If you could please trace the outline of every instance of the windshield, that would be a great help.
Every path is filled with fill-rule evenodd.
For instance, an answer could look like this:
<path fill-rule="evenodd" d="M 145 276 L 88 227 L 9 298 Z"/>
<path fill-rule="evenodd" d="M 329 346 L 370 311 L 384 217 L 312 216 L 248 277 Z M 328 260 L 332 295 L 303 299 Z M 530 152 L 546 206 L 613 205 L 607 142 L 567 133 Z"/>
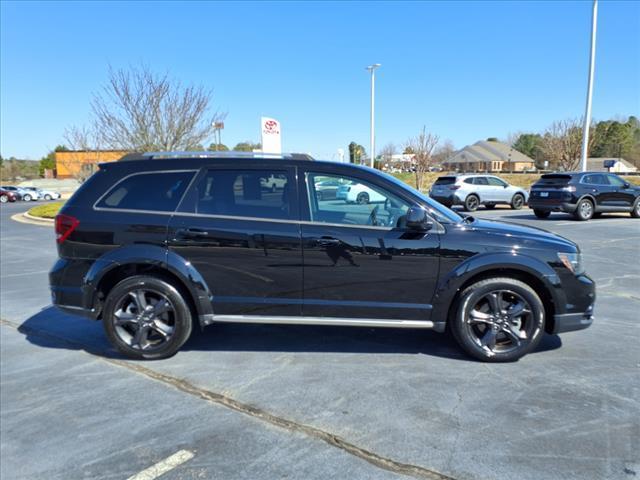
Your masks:
<path fill-rule="evenodd" d="M 404 189 L 409 191 L 422 200 L 429 206 L 428 210 L 437 221 L 443 223 L 458 223 L 464 220 L 462 216 L 433 200 L 421 192 L 393 176 L 386 173 L 376 170 L 376 172 L 395 184 Z"/>

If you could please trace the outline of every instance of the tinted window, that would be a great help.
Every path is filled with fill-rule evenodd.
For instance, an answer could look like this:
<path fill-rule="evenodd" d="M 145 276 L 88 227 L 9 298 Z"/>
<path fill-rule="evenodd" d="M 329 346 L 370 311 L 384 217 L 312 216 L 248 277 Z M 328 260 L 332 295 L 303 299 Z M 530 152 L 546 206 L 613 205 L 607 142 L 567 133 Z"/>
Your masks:
<path fill-rule="evenodd" d="M 625 185 L 625 181 L 618 177 L 614 175 L 607 175 L 606 178 L 608 178 L 609 183 L 614 186 L 617 187 L 622 187 Z"/>
<path fill-rule="evenodd" d="M 456 179 L 456 177 L 440 177 L 435 181 L 434 185 L 450 185 L 455 183 Z"/>
<path fill-rule="evenodd" d="M 311 172 L 307 174 L 307 184 L 310 209 L 310 221 L 349 225 L 378 226 L 393 228 L 397 226 L 410 207 L 405 201 L 377 185 L 352 177 L 337 175 L 329 175 Z M 329 181 L 339 186 L 332 191 L 323 188 L 323 184 Z"/>
<path fill-rule="evenodd" d="M 149 173 L 135 174 L 125 178 L 114 186 L 96 205 L 101 208 L 127 209 L 136 210 L 161 211 L 174 211 L 194 174 L 194 172 L 175 172 Z"/>
<path fill-rule="evenodd" d="M 496 186 L 504 187 L 506 184 L 506 183 L 499 179 L 494 177 L 487 177 L 487 178 L 489 185 Z"/>
<path fill-rule="evenodd" d="M 486 177 L 475 177 L 474 180 L 474 185 L 488 185 L 488 182 Z"/>
<path fill-rule="evenodd" d="M 586 175 L 583 179 L 583 183 L 594 185 L 604 185 L 608 184 L 605 175 L 601 174 L 589 174 L 591 175 Z"/>
<path fill-rule="evenodd" d="M 471 184 L 475 183 L 474 182 L 474 178 L 466 178 L 464 181 L 464 183 Z"/>
<path fill-rule="evenodd" d="M 572 179 L 571 175 L 559 174 L 544 174 L 541 178 L 537 183 L 539 186 L 550 185 L 559 186 L 568 184 Z"/>
<path fill-rule="evenodd" d="M 267 219 L 292 219 L 291 190 L 293 184 L 286 171 L 260 170 L 210 170 L 197 184 L 194 189 L 194 201 L 190 210 L 201 214 L 264 218 Z"/>

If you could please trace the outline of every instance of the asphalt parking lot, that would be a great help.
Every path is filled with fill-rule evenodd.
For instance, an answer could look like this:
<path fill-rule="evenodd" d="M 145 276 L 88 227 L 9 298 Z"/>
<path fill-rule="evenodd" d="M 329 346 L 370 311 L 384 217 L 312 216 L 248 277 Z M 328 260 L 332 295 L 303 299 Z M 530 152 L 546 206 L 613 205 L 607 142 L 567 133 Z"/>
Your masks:
<path fill-rule="evenodd" d="M 446 336 L 427 331 L 288 326 L 215 325 L 194 336 L 177 356 L 163 361 L 135 362 L 122 359 L 108 345 L 100 324 L 64 315 L 50 307 L 47 274 L 56 256 L 52 228 L 13 222 L 10 216 L 28 208 L 22 203 L 0 206 L 0 319 L 1 478 L 14 479 L 128 478 L 179 452 L 190 452 L 161 479 L 347 478 L 352 479 L 417 478 L 440 479 L 633 479 L 640 475 L 640 221 L 622 213 L 580 223 L 560 214 L 538 221 L 528 209 L 479 211 L 475 215 L 543 227 L 576 241 L 584 252 L 587 271 L 597 282 L 596 322 L 589 330 L 545 337 L 536 351 L 514 364 L 482 364 L 466 358 Z"/>

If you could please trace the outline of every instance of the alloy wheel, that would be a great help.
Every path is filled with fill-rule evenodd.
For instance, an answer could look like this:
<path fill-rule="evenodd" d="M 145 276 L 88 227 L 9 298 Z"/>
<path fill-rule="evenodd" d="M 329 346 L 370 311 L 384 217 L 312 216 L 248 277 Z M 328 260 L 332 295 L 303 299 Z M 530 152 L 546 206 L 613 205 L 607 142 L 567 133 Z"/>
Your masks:
<path fill-rule="evenodd" d="M 588 219 L 592 217 L 593 213 L 593 206 L 590 201 L 586 200 L 581 202 L 579 206 L 580 212 L 580 216 L 584 219 Z"/>
<path fill-rule="evenodd" d="M 116 304 L 112 320 L 115 332 L 122 341 L 131 348 L 148 352 L 152 352 L 161 348 L 171 339 L 175 331 L 175 308 L 167 297 L 158 291 L 147 289 L 136 289 L 129 292 L 121 297 Z"/>
<path fill-rule="evenodd" d="M 528 301 L 516 292 L 509 290 L 494 290 L 481 297 L 472 307 L 467 315 L 465 326 L 470 337 L 475 344 L 484 350 L 490 355 L 509 353 L 528 343 L 534 334 L 536 328 L 532 308 Z"/>

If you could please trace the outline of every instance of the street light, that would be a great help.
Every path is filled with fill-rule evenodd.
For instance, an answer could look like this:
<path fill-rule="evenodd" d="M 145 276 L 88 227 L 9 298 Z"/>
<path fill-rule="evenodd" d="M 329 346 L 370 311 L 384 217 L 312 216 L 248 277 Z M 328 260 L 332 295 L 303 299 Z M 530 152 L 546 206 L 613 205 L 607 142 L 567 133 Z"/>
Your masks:
<path fill-rule="evenodd" d="M 593 85 L 593 81 L 595 62 L 596 36 L 597 22 L 598 0 L 594 0 L 592 8 L 591 48 L 590 53 L 589 69 L 587 95 L 584 119 L 581 158 L 581 167 L 582 171 L 587 171 L 587 163 L 589 139 L 589 131 L 591 120 L 591 112 Z"/>
<path fill-rule="evenodd" d="M 375 154 L 375 70 L 381 66 L 381 64 L 376 63 L 365 68 L 371 72 L 371 102 L 370 125 L 370 149 L 371 167 L 374 168 Z"/>

